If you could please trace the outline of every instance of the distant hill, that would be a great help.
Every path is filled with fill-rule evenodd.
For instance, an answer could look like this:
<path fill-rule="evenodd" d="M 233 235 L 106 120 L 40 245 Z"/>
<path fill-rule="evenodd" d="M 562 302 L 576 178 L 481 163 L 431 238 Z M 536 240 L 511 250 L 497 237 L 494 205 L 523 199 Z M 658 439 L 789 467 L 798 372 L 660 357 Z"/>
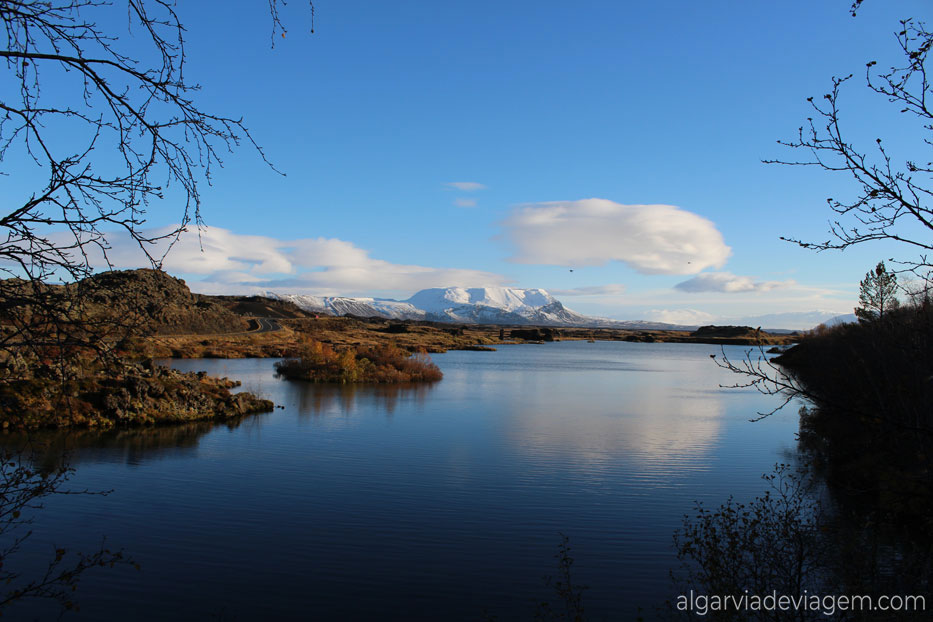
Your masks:
<path fill-rule="evenodd" d="M 160 334 L 228 333 L 249 330 L 250 322 L 211 297 L 192 293 L 183 280 L 175 278 L 162 271 L 149 269 L 102 272 L 68 285 L 36 283 L 15 279 L 0 280 L 0 323 L 30 318 L 34 330 L 42 324 L 42 318 L 53 324 L 63 321 L 70 324 L 77 324 L 89 330 L 103 330 L 101 334 L 128 331 L 135 335 Z"/>
<path fill-rule="evenodd" d="M 842 324 L 854 323 L 858 322 L 857 316 L 853 313 L 849 314 L 839 315 L 832 318 L 822 323 L 828 326 L 834 326 Z"/>
<path fill-rule="evenodd" d="M 854 314 L 840 315 L 836 312 L 823 310 L 816 310 L 803 312 L 784 312 L 732 318 L 727 318 L 730 323 L 752 326 L 759 326 L 770 332 L 777 332 L 799 330 L 810 330 L 822 323 L 838 321 L 849 321 L 843 318 L 852 317 L 854 322 Z"/>
<path fill-rule="evenodd" d="M 281 319 L 296 319 L 309 317 L 309 312 L 303 310 L 293 303 L 286 300 L 280 300 L 259 296 L 201 296 L 204 298 L 219 303 L 237 315 Z"/>

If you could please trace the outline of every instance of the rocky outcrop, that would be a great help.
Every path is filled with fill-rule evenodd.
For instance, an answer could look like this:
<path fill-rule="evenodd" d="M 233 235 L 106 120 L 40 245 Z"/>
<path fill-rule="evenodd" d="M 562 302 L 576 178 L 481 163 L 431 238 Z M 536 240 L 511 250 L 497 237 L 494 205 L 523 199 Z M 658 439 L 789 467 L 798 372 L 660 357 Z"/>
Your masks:
<path fill-rule="evenodd" d="M 554 331 L 549 328 L 535 328 L 531 329 L 512 329 L 509 333 L 510 338 L 515 339 L 520 339 L 528 341 L 545 341 L 549 342 L 554 341 Z"/>
<path fill-rule="evenodd" d="M 761 333 L 761 328 L 758 329 L 746 326 L 724 326 L 708 325 L 706 326 L 701 326 L 696 330 L 691 333 L 691 336 L 697 337 L 714 338 L 753 338 Z"/>
<path fill-rule="evenodd" d="M 164 272 L 150 269 L 131 270 L 103 272 L 82 281 L 75 286 L 82 293 L 90 312 L 100 315 L 113 314 L 133 325 L 134 331 L 139 334 L 153 334 L 222 333 L 247 331 L 249 323 L 241 316 L 209 297 L 193 294 L 183 280 L 172 277 Z"/>
<path fill-rule="evenodd" d="M 152 425 L 207 420 L 225 420 L 252 413 L 272 411 L 274 404 L 249 393 L 231 393 L 229 389 L 240 384 L 225 378 L 212 378 L 203 373 L 184 373 L 149 363 L 132 365 L 75 378 L 64 383 L 56 379 L 37 377 L 0 384 L 0 426 L 5 429 L 33 429 L 53 427 L 85 427 L 108 428 L 125 426 Z"/>

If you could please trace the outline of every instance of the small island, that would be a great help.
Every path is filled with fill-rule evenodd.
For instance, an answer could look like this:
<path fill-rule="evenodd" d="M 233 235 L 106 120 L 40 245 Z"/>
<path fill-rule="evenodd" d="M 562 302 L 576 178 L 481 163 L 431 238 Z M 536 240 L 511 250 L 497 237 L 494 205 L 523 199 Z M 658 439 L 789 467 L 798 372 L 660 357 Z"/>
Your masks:
<path fill-rule="evenodd" d="M 443 374 L 424 349 L 411 353 L 390 343 L 364 347 L 345 346 L 339 350 L 315 340 L 308 340 L 297 358 L 288 358 L 274 364 L 278 376 L 289 379 L 328 383 L 389 383 L 434 382 L 442 380 Z"/>

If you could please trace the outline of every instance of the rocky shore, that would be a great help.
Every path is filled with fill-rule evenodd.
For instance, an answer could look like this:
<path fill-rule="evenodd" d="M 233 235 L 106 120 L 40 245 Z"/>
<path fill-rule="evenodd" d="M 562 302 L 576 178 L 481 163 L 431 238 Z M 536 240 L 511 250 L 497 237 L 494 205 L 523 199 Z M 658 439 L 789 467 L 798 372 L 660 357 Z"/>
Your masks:
<path fill-rule="evenodd" d="M 141 425 L 158 425 L 206 420 L 223 421 L 247 414 L 271 411 L 274 406 L 272 402 L 245 392 L 231 393 L 230 388 L 240 385 L 238 381 L 210 377 L 203 373 L 181 372 L 149 363 L 124 366 L 109 373 L 93 373 L 65 381 L 50 378 L 36 377 L 0 384 L 0 428 L 5 429 L 27 429 L 77 427 L 87 427 L 101 429 Z"/>

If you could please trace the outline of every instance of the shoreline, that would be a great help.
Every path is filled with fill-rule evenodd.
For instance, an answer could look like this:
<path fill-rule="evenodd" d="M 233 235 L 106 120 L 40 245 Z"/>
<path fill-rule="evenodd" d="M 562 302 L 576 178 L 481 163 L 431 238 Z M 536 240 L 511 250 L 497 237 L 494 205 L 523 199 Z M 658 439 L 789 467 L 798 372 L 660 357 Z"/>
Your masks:
<path fill-rule="evenodd" d="M 448 324 L 339 316 L 327 316 L 318 318 L 247 318 L 251 320 L 274 319 L 278 326 L 277 330 L 229 334 L 155 335 L 145 339 L 136 354 L 148 358 L 274 358 L 296 356 L 303 340 L 309 338 L 336 347 L 364 347 L 391 344 L 410 351 L 424 350 L 430 353 L 439 353 L 451 350 L 476 350 L 493 349 L 497 346 L 558 341 L 621 341 L 643 343 L 697 343 L 715 345 L 779 346 L 797 343 L 800 334 L 773 334 L 746 327 L 704 327 L 697 331 L 643 330 L 604 328 L 482 325 L 478 324 Z"/>

